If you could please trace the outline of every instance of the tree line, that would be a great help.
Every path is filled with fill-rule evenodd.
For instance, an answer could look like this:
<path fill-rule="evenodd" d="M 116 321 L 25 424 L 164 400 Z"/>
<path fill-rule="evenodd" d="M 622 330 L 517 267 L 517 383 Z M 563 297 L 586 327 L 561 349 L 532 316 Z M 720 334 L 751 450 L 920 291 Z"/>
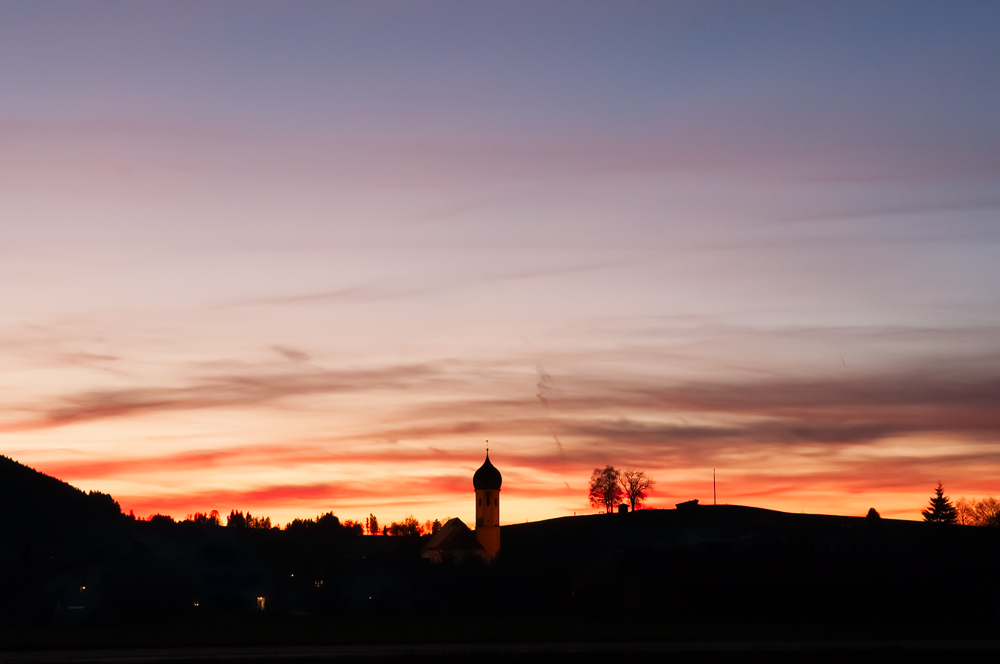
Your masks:
<path fill-rule="evenodd" d="M 272 522 L 269 516 L 254 516 L 249 511 L 245 512 L 233 509 L 226 518 L 225 527 L 236 529 L 257 530 L 281 530 L 301 534 L 340 534 L 354 536 L 418 536 L 437 533 L 443 526 L 442 519 L 427 520 L 421 524 L 413 515 L 409 515 L 399 522 L 394 521 L 387 525 L 380 525 L 374 514 L 361 521 L 349 519 L 341 521 L 332 511 L 319 515 L 313 519 L 296 518 L 282 527 Z M 146 518 L 138 517 L 131 510 L 128 516 L 135 521 L 145 521 L 161 525 L 168 524 L 189 524 L 200 527 L 219 527 L 223 525 L 220 513 L 216 510 L 207 513 L 199 512 L 188 514 L 184 520 L 178 522 L 171 516 L 157 513 Z M 451 517 L 445 517 L 445 522 Z"/>
<path fill-rule="evenodd" d="M 961 498 L 953 504 L 948 496 L 944 495 L 943 485 L 939 482 L 934 495 L 930 498 L 928 507 L 921 512 L 924 521 L 933 523 L 984 526 L 1000 526 L 1000 501 L 991 496 L 978 500 Z"/>

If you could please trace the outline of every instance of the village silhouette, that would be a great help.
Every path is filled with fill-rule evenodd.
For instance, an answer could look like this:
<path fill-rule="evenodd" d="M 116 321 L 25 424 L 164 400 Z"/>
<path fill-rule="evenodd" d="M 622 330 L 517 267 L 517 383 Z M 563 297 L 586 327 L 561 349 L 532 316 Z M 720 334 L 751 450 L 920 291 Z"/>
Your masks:
<path fill-rule="evenodd" d="M 1000 623 L 1000 530 L 995 511 L 977 526 L 956 525 L 975 518 L 975 504 L 953 505 L 939 484 L 920 522 L 884 519 L 873 509 L 865 517 L 792 514 L 751 507 L 682 502 L 673 509 L 638 509 L 653 480 L 640 471 L 597 468 L 591 478 L 590 499 L 606 512 L 500 526 L 501 473 L 488 456 L 470 480 L 477 520 L 470 526 L 458 519 L 420 524 L 413 518 L 380 527 L 374 514 L 363 523 L 339 520 L 332 512 L 277 528 L 266 518 L 232 510 L 224 527 L 219 513 L 189 515 L 183 522 L 161 514 L 145 519 L 123 514 L 111 495 L 81 490 L 0 456 L 0 504 L 3 509 L 1 638 L 4 652 L 25 652 L 54 647 L 328 645 L 332 644 L 601 642 L 659 644 L 750 639 L 993 638 Z M 583 652 L 566 660 L 589 661 Z M 992 504 L 979 502 L 984 515 Z"/>

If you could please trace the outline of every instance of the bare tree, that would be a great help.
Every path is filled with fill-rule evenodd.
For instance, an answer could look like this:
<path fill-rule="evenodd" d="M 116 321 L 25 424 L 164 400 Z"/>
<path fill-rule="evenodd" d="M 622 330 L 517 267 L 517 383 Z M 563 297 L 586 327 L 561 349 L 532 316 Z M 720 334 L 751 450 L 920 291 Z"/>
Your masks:
<path fill-rule="evenodd" d="M 979 500 L 962 497 L 954 503 L 957 521 L 956 522 L 961 525 L 987 526 L 992 525 L 1000 525 L 1000 500 L 990 496 Z"/>
<path fill-rule="evenodd" d="M 642 471 L 627 469 L 620 473 L 618 480 L 620 486 L 633 512 L 638 507 L 647 496 L 647 492 L 651 489 L 655 482 Z"/>
<path fill-rule="evenodd" d="M 602 469 L 598 468 L 593 471 L 589 487 L 589 497 L 591 505 L 598 507 L 603 506 L 608 513 L 612 512 L 615 506 L 620 500 L 623 494 L 619 482 L 619 471 L 610 465 Z"/>
<path fill-rule="evenodd" d="M 1000 501 L 991 496 L 975 502 L 974 507 L 975 518 L 973 523 L 980 526 L 997 525 L 1000 520 Z"/>
<path fill-rule="evenodd" d="M 960 525 L 978 525 L 978 520 L 976 512 L 976 502 L 962 497 L 954 503 L 956 515 L 956 522 Z"/>

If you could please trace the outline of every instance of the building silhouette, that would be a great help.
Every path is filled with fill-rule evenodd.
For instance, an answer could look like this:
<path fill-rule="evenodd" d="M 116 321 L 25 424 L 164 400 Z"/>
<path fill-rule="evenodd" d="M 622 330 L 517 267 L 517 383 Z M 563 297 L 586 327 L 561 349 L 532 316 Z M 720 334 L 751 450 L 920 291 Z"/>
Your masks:
<path fill-rule="evenodd" d="M 502 478 L 501 474 L 491 462 L 487 451 L 486 459 L 483 464 L 474 474 L 473 481 L 476 497 L 476 512 L 475 533 L 477 539 L 485 551 L 487 558 L 493 558 L 500 551 L 500 510 L 499 501 Z"/>
<path fill-rule="evenodd" d="M 500 548 L 499 495 L 502 480 L 500 472 L 492 465 L 487 452 L 486 460 L 473 476 L 476 504 L 476 514 L 475 531 L 471 530 L 458 518 L 450 519 L 428 542 L 423 548 L 421 556 L 435 563 L 448 562 L 458 562 L 473 557 L 491 560 L 496 556 Z"/>

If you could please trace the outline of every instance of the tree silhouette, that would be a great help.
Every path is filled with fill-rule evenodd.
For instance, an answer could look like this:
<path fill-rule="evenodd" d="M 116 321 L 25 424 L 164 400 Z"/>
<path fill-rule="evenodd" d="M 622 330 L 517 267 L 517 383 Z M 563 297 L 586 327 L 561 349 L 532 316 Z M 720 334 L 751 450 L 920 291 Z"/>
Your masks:
<path fill-rule="evenodd" d="M 317 516 L 315 519 L 307 519 L 295 518 L 284 527 L 285 531 L 297 534 L 309 533 L 315 535 L 332 535 L 336 536 L 351 535 L 363 535 L 363 525 L 348 519 L 342 522 L 332 511 Z M 265 524 L 269 524 L 269 519 L 259 520 Z M 255 527 L 264 528 L 262 524 Z M 248 513 L 247 518 L 251 518 Z"/>
<path fill-rule="evenodd" d="M 338 517 L 337 518 L 332 511 L 318 516 L 315 521 L 316 530 L 323 532 L 332 532 L 339 531 L 343 528 Z"/>
<path fill-rule="evenodd" d="M 618 480 L 625 497 L 630 504 L 631 511 L 635 511 L 646 497 L 647 493 L 655 483 L 651 478 L 647 476 L 644 472 L 631 469 L 627 469 L 620 473 Z"/>
<path fill-rule="evenodd" d="M 349 519 L 345 519 L 341 524 L 341 529 L 343 534 L 355 536 L 360 536 L 364 534 L 364 525 L 360 522 Z"/>
<path fill-rule="evenodd" d="M 962 497 L 953 504 L 956 512 L 956 523 L 960 525 L 978 525 L 975 510 L 975 502 L 964 497 Z"/>
<path fill-rule="evenodd" d="M 246 519 L 241 511 L 231 510 L 230 514 L 227 518 L 227 527 L 241 528 L 245 528 L 247 525 Z"/>
<path fill-rule="evenodd" d="M 174 519 L 169 515 L 164 515 L 157 513 L 157 514 L 149 516 L 148 521 L 153 525 L 159 527 L 166 527 L 175 523 Z"/>
<path fill-rule="evenodd" d="M 957 518 L 956 522 L 960 525 L 989 526 L 1000 525 L 1000 500 L 990 496 L 979 500 L 962 497 L 954 503 Z"/>
<path fill-rule="evenodd" d="M 248 511 L 245 518 L 246 522 L 246 527 L 252 529 L 256 529 L 269 530 L 271 527 L 271 522 L 269 517 L 253 517 L 249 511 Z"/>
<path fill-rule="evenodd" d="M 865 518 L 872 519 L 881 519 L 879 512 L 872 506 L 867 513 Z"/>
<path fill-rule="evenodd" d="M 390 524 L 388 531 L 388 535 L 399 536 L 418 536 L 421 534 L 420 529 L 420 523 L 412 515 L 408 515 L 402 522 L 394 522 Z"/>
<path fill-rule="evenodd" d="M 608 465 L 603 469 L 598 468 L 593 471 L 590 481 L 589 490 L 589 497 L 591 505 L 598 507 L 603 506 L 608 513 L 612 512 L 615 506 L 621 499 L 623 493 L 619 483 L 620 472 L 612 466 Z"/>
<path fill-rule="evenodd" d="M 97 491 L 91 490 L 88 495 L 88 496 L 92 502 L 100 504 L 101 508 L 112 514 L 120 514 L 121 512 L 119 503 L 110 495 Z"/>
<path fill-rule="evenodd" d="M 221 525 L 220 516 L 218 510 L 213 510 L 208 514 L 199 512 L 187 515 L 186 522 L 194 523 L 199 526 L 217 526 Z"/>
<path fill-rule="evenodd" d="M 928 509 L 921 512 L 925 522 L 945 524 L 955 524 L 957 521 L 957 514 L 955 508 L 951 503 L 949 498 L 943 494 L 943 487 L 940 481 L 935 490 L 935 496 L 930 499 Z"/>
<path fill-rule="evenodd" d="M 974 508 L 975 512 L 975 525 L 985 526 L 996 525 L 1000 524 L 1000 501 L 990 495 L 989 497 L 976 501 Z"/>

